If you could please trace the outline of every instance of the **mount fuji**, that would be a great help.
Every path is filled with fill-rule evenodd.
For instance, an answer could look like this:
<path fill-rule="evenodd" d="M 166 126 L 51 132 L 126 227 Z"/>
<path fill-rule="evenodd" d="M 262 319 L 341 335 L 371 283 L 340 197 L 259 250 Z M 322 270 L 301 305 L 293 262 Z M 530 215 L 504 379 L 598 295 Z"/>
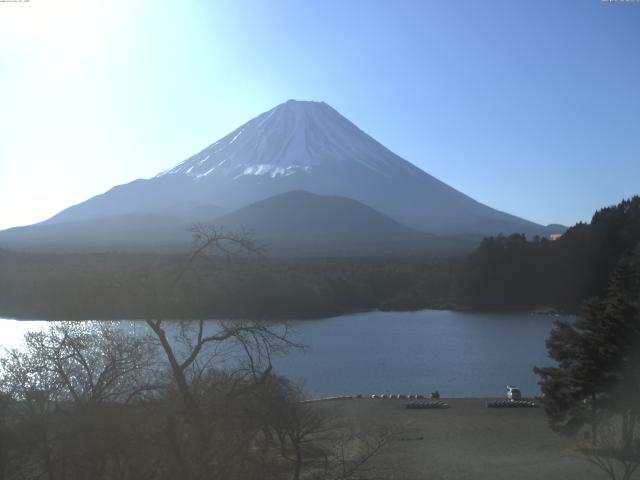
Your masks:
<path fill-rule="evenodd" d="M 135 223 L 137 235 L 142 235 L 144 223 L 149 221 L 161 242 L 164 237 L 169 244 L 185 224 L 194 221 L 209 221 L 233 217 L 233 212 L 288 192 L 305 192 L 319 196 L 311 204 L 327 198 L 336 206 L 335 197 L 348 199 L 374 211 L 381 231 L 393 227 L 397 233 L 403 229 L 413 234 L 447 236 L 475 236 L 517 233 L 545 235 L 557 232 L 557 228 L 542 226 L 484 205 L 442 182 L 390 151 L 324 102 L 290 100 L 258 116 L 179 164 L 148 179 L 140 179 L 111 189 L 84 202 L 66 209 L 42 223 L 0 232 L 0 245 L 36 241 L 63 244 L 86 225 L 111 225 L 102 230 L 116 232 L 125 244 L 129 227 Z M 282 225 L 283 207 L 280 201 L 268 203 L 272 208 L 260 207 L 261 225 L 267 225 L 271 214 L 276 224 Z M 333 228 L 328 218 L 324 218 L 323 229 L 329 232 Z M 359 207 L 349 210 L 356 216 L 365 211 Z M 311 221 L 314 214 L 309 211 Z"/>

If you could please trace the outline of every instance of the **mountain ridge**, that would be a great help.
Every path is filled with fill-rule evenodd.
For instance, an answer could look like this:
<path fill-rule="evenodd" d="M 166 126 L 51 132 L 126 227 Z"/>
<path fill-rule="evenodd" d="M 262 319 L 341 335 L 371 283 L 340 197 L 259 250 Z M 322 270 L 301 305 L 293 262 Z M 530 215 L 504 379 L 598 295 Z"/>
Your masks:
<path fill-rule="evenodd" d="M 216 205 L 221 211 L 231 212 L 274 196 L 293 191 L 303 191 L 318 195 L 352 199 L 413 230 L 444 236 L 477 236 L 518 233 L 544 236 L 550 233 L 560 233 L 557 226 L 546 227 L 486 206 L 449 186 L 400 157 L 368 135 L 326 103 L 290 100 L 254 118 L 189 158 L 149 179 L 140 179 L 118 186 L 62 211 L 38 225 L 51 225 L 127 215 L 159 215 L 188 216 L 187 212 L 206 209 L 201 206 Z M 26 234 L 30 227 L 21 230 Z"/>

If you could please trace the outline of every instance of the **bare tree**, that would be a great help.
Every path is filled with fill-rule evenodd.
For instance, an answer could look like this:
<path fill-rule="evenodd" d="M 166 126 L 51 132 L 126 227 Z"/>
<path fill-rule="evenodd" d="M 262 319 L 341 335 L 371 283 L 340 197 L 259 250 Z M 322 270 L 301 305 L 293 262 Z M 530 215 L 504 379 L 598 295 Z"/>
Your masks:
<path fill-rule="evenodd" d="M 146 305 L 147 317 L 145 321 L 156 340 L 167 362 L 172 382 L 181 406 L 180 413 L 189 425 L 190 433 L 178 438 L 181 425 L 177 425 L 173 419 L 167 419 L 166 433 L 176 462 L 184 465 L 188 475 L 194 478 L 201 478 L 208 472 L 225 470 L 218 445 L 216 449 L 212 442 L 216 436 L 216 419 L 206 414 L 207 408 L 201 394 L 200 382 L 204 373 L 212 369 L 232 368 L 236 386 L 256 385 L 268 378 L 272 370 L 272 357 L 297 346 L 290 338 L 290 330 L 286 324 L 247 320 L 208 322 L 202 319 L 187 321 L 172 321 L 167 318 L 172 306 L 179 302 L 181 288 L 187 279 L 197 285 L 202 285 L 203 267 L 211 256 L 223 256 L 229 258 L 242 254 L 261 255 L 264 249 L 255 243 L 247 232 L 228 232 L 220 227 L 197 224 L 191 228 L 193 243 L 192 252 L 175 270 L 171 276 L 160 278 L 145 276 L 137 287 L 125 286 L 120 282 L 118 286 L 123 287 L 140 302 Z M 187 462 L 184 454 L 186 438 L 198 439 L 190 445 L 198 453 Z"/>
<path fill-rule="evenodd" d="M 146 307 L 145 334 L 125 332 L 120 325 L 96 322 L 61 322 L 42 332 L 28 333 L 23 348 L 10 351 L 0 362 L 1 390 L 10 400 L 10 416 L 23 433 L 21 439 L 14 439 L 7 451 L 0 428 L 0 458 L 15 467 L 7 479 L 81 480 L 140 479 L 167 480 L 177 478 L 192 480 L 215 478 L 253 480 L 292 478 L 345 479 L 358 477 L 366 463 L 388 442 L 388 433 L 370 428 L 358 428 L 336 420 L 334 412 L 317 403 L 304 402 L 301 391 L 273 373 L 272 358 L 300 346 L 292 340 L 288 324 L 248 320 L 208 322 L 204 320 L 171 321 L 168 315 L 186 283 L 198 283 L 200 275 L 212 273 L 205 267 L 210 255 L 234 256 L 242 252 L 260 252 L 244 235 L 227 234 L 217 228 L 198 225 L 193 228 L 195 242 L 192 253 L 169 275 L 144 275 L 138 285 L 118 283 Z"/>
<path fill-rule="evenodd" d="M 306 478 L 329 480 L 344 480 L 352 478 L 363 478 L 372 459 L 380 453 L 397 432 L 369 423 L 365 425 L 359 425 L 348 419 L 343 418 L 330 403 L 305 400 L 299 387 L 291 384 L 288 380 L 281 377 L 273 376 L 257 390 L 252 414 L 260 417 L 265 427 L 272 431 L 274 435 L 265 435 L 268 441 L 272 436 L 276 439 L 280 457 L 288 462 L 292 467 L 291 480 Z"/>
<path fill-rule="evenodd" d="M 23 427 L 22 438 L 25 456 L 21 462 L 23 469 L 30 469 L 29 477 L 43 476 L 51 480 L 58 478 L 73 478 L 71 472 L 93 478 L 101 478 L 107 467 L 112 449 L 118 449 L 121 407 L 113 408 L 114 404 L 123 405 L 130 401 L 143 387 L 149 375 L 150 355 L 149 344 L 142 338 L 125 334 L 115 325 L 90 322 L 59 322 L 44 331 L 26 333 L 24 347 L 11 350 L 0 362 L 3 393 L 13 399 L 12 417 Z"/>

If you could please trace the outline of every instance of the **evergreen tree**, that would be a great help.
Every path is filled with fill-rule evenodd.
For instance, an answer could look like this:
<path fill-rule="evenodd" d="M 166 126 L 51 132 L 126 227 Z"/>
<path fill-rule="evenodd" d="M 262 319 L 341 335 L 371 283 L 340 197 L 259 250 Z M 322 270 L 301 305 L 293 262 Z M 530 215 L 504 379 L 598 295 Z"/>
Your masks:
<path fill-rule="evenodd" d="M 533 369 L 541 378 L 540 386 L 545 396 L 544 405 L 551 427 L 559 433 L 572 435 L 585 425 L 592 425 L 592 443 L 597 444 L 597 427 L 599 423 L 614 416 L 619 416 L 622 421 L 622 445 L 631 445 L 640 411 L 640 244 L 636 249 L 623 255 L 611 277 L 609 287 L 604 298 L 590 301 L 575 322 L 558 321 L 547 342 L 548 353 L 558 364 L 553 367 Z"/>

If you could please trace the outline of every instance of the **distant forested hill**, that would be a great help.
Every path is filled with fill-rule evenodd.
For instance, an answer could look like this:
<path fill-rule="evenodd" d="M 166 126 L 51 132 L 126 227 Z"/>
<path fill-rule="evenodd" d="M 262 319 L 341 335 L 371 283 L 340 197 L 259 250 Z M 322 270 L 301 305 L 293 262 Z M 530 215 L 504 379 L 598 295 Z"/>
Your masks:
<path fill-rule="evenodd" d="M 209 318 L 314 318 L 372 309 L 410 310 L 447 305 L 455 260 L 416 257 L 386 258 L 233 258 L 215 257 L 199 264 L 195 271 L 181 278 L 170 297 L 165 295 L 161 305 L 152 298 L 164 295 L 186 259 L 184 255 L 106 253 L 102 254 L 56 254 L 11 252 L 0 250 L 0 318 L 64 319 L 143 319 L 155 315 L 176 319 Z"/>
<path fill-rule="evenodd" d="M 550 308 L 575 312 L 584 300 L 602 294 L 612 270 L 623 253 L 640 243 L 640 197 L 636 196 L 615 206 L 604 208 L 595 213 L 589 224 L 580 223 L 571 228 L 560 238 L 554 241 L 539 237 L 529 241 L 522 235 L 490 237 L 484 239 L 478 249 L 464 261 L 456 277 L 453 288 L 453 303 L 458 306 L 473 309 L 498 309 L 525 310 Z"/>

